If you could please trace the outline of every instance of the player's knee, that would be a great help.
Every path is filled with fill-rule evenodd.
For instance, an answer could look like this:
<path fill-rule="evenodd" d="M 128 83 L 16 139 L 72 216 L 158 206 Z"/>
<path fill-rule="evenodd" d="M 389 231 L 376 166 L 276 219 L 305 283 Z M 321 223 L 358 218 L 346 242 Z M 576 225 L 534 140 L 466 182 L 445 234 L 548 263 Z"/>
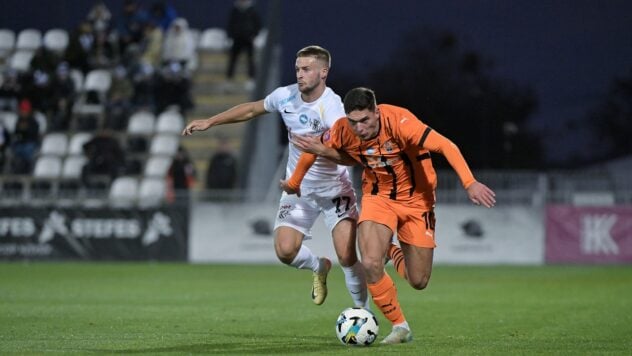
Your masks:
<path fill-rule="evenodd" d="M 338 260 L 341 266 L 345 267 L 349 267 L 354 265 L 357 261 L 357 256 L 354 251 L 345 251 L 337 254 Z"/>
<path fill-rule="evenodd" d="M 280 259 L 278 260 L 284 264 L 289 265 L 290 265 L 294 259 L 295 259 L 296 255 L 281 255 L 277 253 L 277 258 Z"/>
<path fill-rule="evenodd" d="M 281 244 L 275 246 L 276 255 L 280 262 L 281 262 L 288 265 L 295 259 L 298 252 L 296 249 L 288 245 L 286 245 Z"/>
<path fill-rule="evenodd" d="M 383 272 L 384 268 L 383 260 L 379 259 L 370 259 L 366 258 L 362 260 L 362 264 L 368 275 L 371 276 L 379 275 Z"/>
<path fill-rule="evenodd" d="M 411 278 L 411 276 L 408 276 L 408 280 L 410 285 L 415 289 L 418 290 L 422 290 L 426 288 L 428 284 L 430 279 L 430 275 L 424 274 L 420 276 L 415 278 Z"/>

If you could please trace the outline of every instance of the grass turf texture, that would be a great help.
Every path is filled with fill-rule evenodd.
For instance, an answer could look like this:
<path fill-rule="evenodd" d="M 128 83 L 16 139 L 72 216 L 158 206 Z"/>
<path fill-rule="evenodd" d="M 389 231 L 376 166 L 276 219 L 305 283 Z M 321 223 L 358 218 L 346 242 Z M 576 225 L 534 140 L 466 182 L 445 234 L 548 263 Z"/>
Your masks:
<path fill-rule="evenodd" d="M 0 263 L 0 354 L 345 354 L 514 355 L 552 354 L 557 355 L 632 354 L 632 268 L 628 266 L 589 267 L 567 266 L 530 267 L 476 267 L 436 266 L 428 290 L 415 292 L 390 268 L 389 273 L 397 283 L 403 308 L 413 329 L 415 341 L 410 344 L 382 346 L 377 343 L 368 348 L 346 347 L 337 341 L 334 330 L 335 321 L 340 311 L 349 306 L 351 300 L 346 291 L 341 270 L 335 266 L 330 275 L 328 300 L 321 306 L 313 305 L 310 298 L 311 274 L 278 265 L 212 265 L 137 263 Z M 377 313 L 381 328 L 378 343 L 392 328 L 381 314 Z"/>

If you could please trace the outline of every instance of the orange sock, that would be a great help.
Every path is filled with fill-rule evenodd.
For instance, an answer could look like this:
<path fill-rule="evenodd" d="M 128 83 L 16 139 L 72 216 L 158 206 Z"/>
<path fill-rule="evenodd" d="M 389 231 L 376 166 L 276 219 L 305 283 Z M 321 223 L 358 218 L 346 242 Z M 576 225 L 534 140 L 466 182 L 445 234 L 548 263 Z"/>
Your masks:
<path fill-rule="evenodd" d="M 406 267 L 403 253 L 400 247 L 395 245 L 391 244 L 388 251 L 388 255 L 394 266 L 397 272 L 403 279 L 407 279 L 406 276 Z"/>
<path fill-rule="evenodd" d="M 398 300 L 396 287 L 390 276 L 385 272 L 383 276 L 377 283 L 367 285 L 375 304 L 381 311 L 386 318 L 393 324 L 397 324 L 405 322 L 405 318 L 402 311 Z"/>

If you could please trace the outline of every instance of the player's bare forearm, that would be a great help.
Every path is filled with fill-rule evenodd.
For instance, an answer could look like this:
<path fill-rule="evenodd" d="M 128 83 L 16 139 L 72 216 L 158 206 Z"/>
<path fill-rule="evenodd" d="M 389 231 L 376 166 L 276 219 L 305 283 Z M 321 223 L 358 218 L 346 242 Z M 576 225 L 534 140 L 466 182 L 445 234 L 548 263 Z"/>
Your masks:
<path fill-rule="evenodd" d="M 186 136 L 191 134 L 196 131 L 204 131 L 214 126 L 219 125 L 238 123 L 250 120 L 262 114 L 266 113 L 262 99 L 261 101 L 244 103 L 233 107 L 223 112 L 206 119 L 201 119 L 195 120 L 188 124 L 183 131 L 182 135 Z"/>
<path fill-rule="evenodd" d="M 323 144 L 318 136 L 310 136 L 293 134 L 290 141 L 297 147 L 304 152 L 315 154 L 343 165 L 352 165 L 356 162 L 345 152 L 334 149 Z"/>

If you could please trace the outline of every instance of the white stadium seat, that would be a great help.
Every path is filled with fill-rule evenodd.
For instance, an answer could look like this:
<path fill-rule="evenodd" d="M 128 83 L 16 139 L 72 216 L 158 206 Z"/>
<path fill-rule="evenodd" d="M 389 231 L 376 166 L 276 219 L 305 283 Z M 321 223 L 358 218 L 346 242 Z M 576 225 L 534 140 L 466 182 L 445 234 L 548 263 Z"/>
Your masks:
<path fill-rule="evenodd" d="M 30 28 L 32 29 L 25 29 L 19 32 L 17 38 L 15 49 L 20 50 L 34 51 L 42 45 L 42 35 L 40 30 Z"/>
<path fill-rule="evenodd" d="M 70 71 L 70 76 L 72 79 L 75 85 L 75 90 L 79 93 L 83 91 L 84 83 L 84 78 L 83 71 L 82 73 L 79 69 L 73 68 Z"/>
<path fill-rule="evenodd" d="M 4 29 L 0 29 L 0 58 L 7 58 L 12 52 L 15 46 L 16 36 L 14 31 L 10 29 L 2 28 Z"/>
<path fill-rule="evenodd" d="M 164 178 L 150 178 L 144 178 L 141 182 L 138 195 L 138 206 L 142 208 L 148 208 L 160 206 L 164 202 L 166 195 L 166 188 L 167 190 L 166 182 Z"/>
<path fill-rule="evenodd" d="M 164 156 L 152 156 L 145 165 L 144 174 L 145 177 L 155 177 L 164 178 L 167 174 L 172 162 L 172 158 Z"/>
<path fill-rule="evenodd" d="M 87 73 L 85 80 L 84 86 L 84 90 L 94 90 L 98 92 L 103 93 L 107 92 L 110 88 L 111 84 L 111 74 L 108 70 L 102 69 L 94 69 Z"/>
<path fill-rule="evenodd" d="M 231 42 L 227 35 L 225 30 L 221 28 L 208 28 L 203 31 L 201 35 L 197 46 L 199 50 L 215 52 L 220 52 L 225 50 L 229 47 Z"/>
<path fill-rule="evenodd" d="M 50 179 L 59 178 L 61 174 L 62 170 L 62 159 L 57 156 L 39 156 L 36 161 L 33 173 L 33 178 L 45 178 Z"/>
<path fill-rule="evenodd" d="M 108 70 L 102 69 L 94 69 L 87 73 L 85 80 L 81 97 L 75 105 L 74 112 L 81 114 L 101 114 L 104 112 L 105 108 L 106 95 L 111 86 L 111 74 Z M 88 96 L 94 93 L 96 95 L 98 102 L 88 102 Z"/>
<path fill-rule="evenodd" d="M 127 131 L 128 134 L 143 135 L 150 135 L 154 133 L 155 127 L 155 117 L 153 113 L 146 111 L 139 111 L 132 114 L 129 119 Z"/>
<path fill-rule="evenodd" d="M 128 176 L 122 176 L 114 179 L 110 187 L 109 196 L 109 202 L 112 207 L 119 207 L 124 208 L 131 207 L 135 204 L 138 190 L 138 181 L 136 178 Z"/>
<path fill-rule="evenodd" d="M 9 67 L 19 72 L 27 72 L 30 68 L 30 63 L 33 57 L 34 53 L 33 51 L 23 50 L 18 50 L 14 52 L 9 61 Z"/>
<path fill-rule="evenodd" d="M 61 177 L 67 179 L 78 179 L 80 178 L 83 167 L 87 161 L 87 157 L 78 155 L 74 155 L 72 156 L 67 156 L 64 161 L 62 169 Z"/>
<path fill-rule="evenodd" d="M 44 35 L 43 40 L 43 44 L 46 48 L 50 50 L 58 53 L 62 53 L 67 48 L 69 40 L 69 36 L 67 31 L 63 29 L 56 28 L 54 29 L 49 29 Z"/>
<path fill-rule="evenodd" d="M 90 140 L 94 136 L 90 133 L 86 132 L 77 132 L 71 137 L 68 149 L 68 155 L 83 155 L 83 145 Z"/>
<path fill-rule="evenodd" d="M 68 147 L 68 139 L 66 134 L 60 133 L 50 133 L 45 135 L 42 141 L 40 152 L 41 155 L 54 155 L 61 156 L 65 155 Z"/>
<path fill-rule="evenodd" d="M 168 110 L 163 112 L 158 116 L 156 124 L 156 133 L 167 133 L 180 134 L 184 128 L 184 118 L 180 112 L 173 110 Z"/>
<path fill-rule="evenodd" d="M 173 156 L 177 152 L 179 144 L 179 136 L 175 135 L 165 134 L 161 134 L 153 137 L 150 148 L 150 153 L 153 155 L 160 155 Z"/>
<path fill-rule="evenodd" d="M 10 134 L 14 133 L 18 117 L 18 114 L 14 112 L 10 111 L 2 111 L 4 112 L 0 112 L 0 123 L 4 125 L 4 127 Z"/>
<path fill-rule="evenodd" d="M 35 111 L 34 110 L 33 115 L 35 119 L 38 123 L 38 126 L 40 135 L 46 134 L 47 130 L 48 121 L 45 114 L 40 111 Z"/>

